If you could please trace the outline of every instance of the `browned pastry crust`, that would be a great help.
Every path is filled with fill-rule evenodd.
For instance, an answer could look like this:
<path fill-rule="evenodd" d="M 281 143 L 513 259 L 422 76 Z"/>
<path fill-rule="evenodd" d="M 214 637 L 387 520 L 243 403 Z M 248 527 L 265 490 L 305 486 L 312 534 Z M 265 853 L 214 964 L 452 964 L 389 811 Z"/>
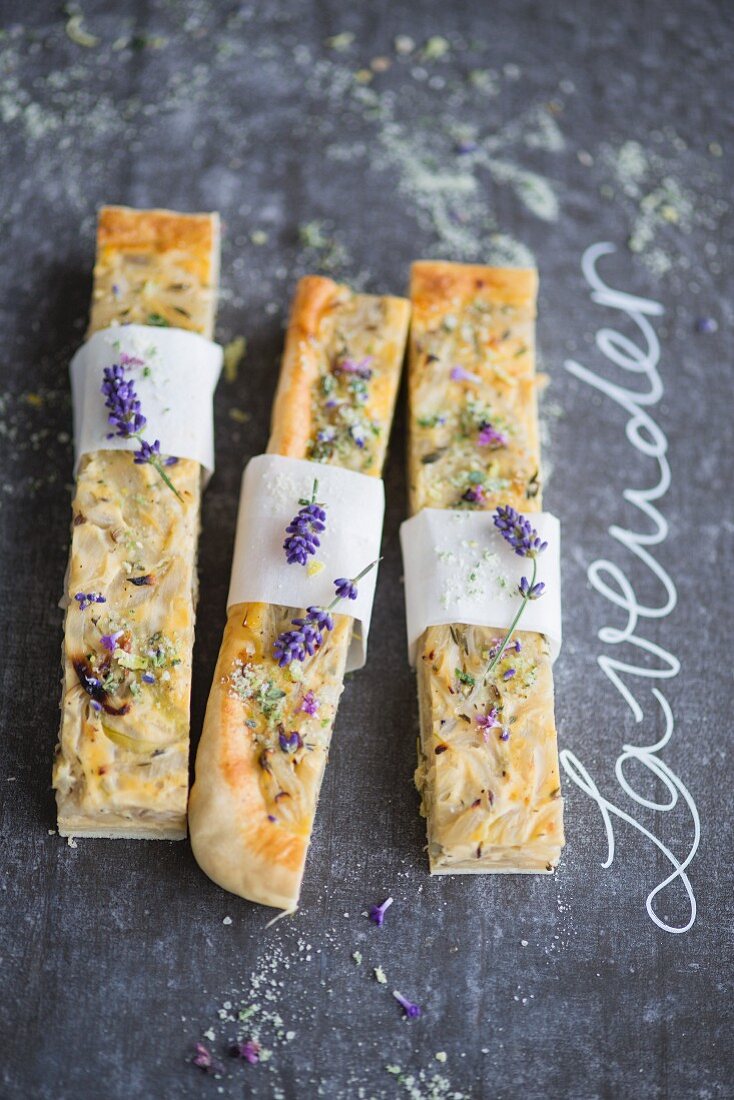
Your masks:
<path fill-rule="evenodd" d="M 189 803 L 189 827 L 194 855 L 204 871 L 221 886 L 252 901 L 288 910 L 296 906 L 344 674 L 354 620 L 339 614 L 322 648 L 300 667 L 279 668 L 272 655 L 274 638 L 290 624 L 298 609 L 250 603 L 230 607 L 196 760 L 196 778 Z M 409 307 L 404 299 L 358 295 L 326 278 L 309 276 L 299 282 L 293 304 L 274 409 L 268 452 L 335 464 L 379 476 L 382 469 L 404 353 Z M 366 401 L 354 406 L 370 429 L 361 448 L 353 442 L 349 423 L 334 419 L 335 442 L 324 448 L 317 435 L 332 413 L 326 403 L 335 386 L 348 405 L 351 389 L 333 368 L 346 358 L 357 360 L 370 356 L 372 376 L 366 388 Z M 279 730 L 299 730 L 304 745 L 293 754 L 280 751 Z M 312 717 L 301 708 L 306 693 L 313 692 L 319 709 Z"/>

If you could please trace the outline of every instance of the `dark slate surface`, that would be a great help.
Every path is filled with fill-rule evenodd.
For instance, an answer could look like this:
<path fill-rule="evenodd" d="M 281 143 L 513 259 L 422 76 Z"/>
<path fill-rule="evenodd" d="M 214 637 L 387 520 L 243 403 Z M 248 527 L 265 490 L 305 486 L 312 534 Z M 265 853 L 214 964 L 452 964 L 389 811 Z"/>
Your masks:
<path fill-rule="evenodd" d="M 472 1096 L 486 1098 L 733 1097 L 731 1043 L 731 669 L 731 348 L 732 17 L 727 3 L 415 3 L 197 2 L 89 2 L 70 26 L 57 4 L 5 3 L 0 48 L 2 311 L 2 755 L 1 1094 L 7 1098 Z M 246 333 L 249 352 L 235 384 L 221 383 L 217 398 L 218 468 L 205 502 L 193 715 L 196 740 L 221 631 L 241 464 L 263 448 L 288 302 L 298 274 L 322 268 L 372 290 L 402 292 L 412 258 L 518 260 L 528 248 L 542 271 L 539 343 L 552 383 L 544 406 L 552 477 L 545 500 L 564 522 L 565 646 L 557 667 L 559 738 L 627 821 L 609 811 L 616 848 L 609 868 L 604 820 L 594 800 L 564 775 L 568 845 L 556 877 L 428 878 L 412 777 L 417 717 L 413 677 L 405 662 L 397 529 L 405 510 L 404 417 L 398 419 L 387 478 L 389 512 L 370 663 L 345 690 L 299 914 L 266 930 L 267 913 L 220 891 L 198 871 L 187 844 L 82 842 L 74 849 L 57 837 L 49 773 L 57 726 L 60 596 L 67 549 L 71 463 L 67 361 L 83 330 L 90 288 L 95 209 L 109 201 L 222 211 L 226 227 L 219 339 Z M 650 379 L 614 368 L 593 341 L 606 325 L 643 344 L 639 328 L 619 311 L 593 302 L 580 270 L 584 249 L 602 240 L 617 246 L 598 266 L 609 285 L 659 301 L 665 313 L 648 318 L 661 344 L 659 374 L 664 391 L 646 409 L 668 441 L 671 485 L 657 500 L 668 533 L 621 494 L 658 484 L 660 463 L 631 446 L 624 429 L 633 413 L 563 368 L 570 356 L 617 384 L 648 391 Z M 590 587 L 586 571 L 598 558 L 614 561 L 648 609 L 664 604 L 663 584 L 607 530 L 614 524 L 660 536 L 648 549 L 678 589 L 675 610 L 631 624 L 638 643 L 598 630 L 624 627 L 628 614 Z M 646 898 L 674 869 L 652 835 L 682 862 L 692 847 L 699 814 L 701 843 L 688 869 L 698 912 L 688 932 L 665 932 L 645 911 Z M 220 1056 L 228 1037 L 258 1033 L 273 1057 L 256 1067 L 230 1062 L 219 1082 L 187 1063 L 208 1029 L 207 1045 Z M 639 805 L 621 788 L 614 769 L 624 745 L 655 746 L 666 727 L 652 688 L 663 692 L 675 725 L 668 744 L 621 773 L 644 799 L 678 805 L 666 812 Z M 640 724 L 597 659 L 606 656 L 640 668 L 674 671 L 667 679 L 620 673 L 644 713 Z M 693 913 L 679 877 L 651 903 L 660 923 L 683 928 Z M 396 988 L 422 1003 L 423 1018 L 404 1024 L 389 991 Z M 364 919 L 365 908 L 390 893 L 396 901 L 381 931 Z M 637 414 L 641 446 L 662 447 L 664 439 Z M 252 1002 L 261 1006 L 246 1022 L 220 1020 Z M 700 317 L 715 318 L 717 333 L 695 333 Z"/>

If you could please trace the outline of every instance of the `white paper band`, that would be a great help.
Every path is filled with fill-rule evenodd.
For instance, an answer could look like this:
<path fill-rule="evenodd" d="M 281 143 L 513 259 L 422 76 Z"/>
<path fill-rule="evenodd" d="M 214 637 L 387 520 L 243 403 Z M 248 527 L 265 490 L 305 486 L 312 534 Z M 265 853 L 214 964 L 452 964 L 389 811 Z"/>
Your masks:
<path fill-rule="evenodd" d="M 425 509 L 401 525 L 401 542 L 404 570 L 409 661 L 415 663 L 417 642 L 428 626 L 461 623 L 496 628 L 499 634 L 508 629 L 519 606 L 518 585 L 523 575 L 531 580 L 532 562 L 516 554 L 495 527 L 490 512 Z M 562 638 L 560 584 L 560 525 L 555 515 L 535 512 L 528 518 L 549 547 L 538 557 L 537 581 L 545 582 L 545 590 L 540 598 L 528 601 L 518 629 L 545 634 L 549 639 L 553 661 L 559 652 Z"/>
<path fill-rule="evenodd" d="M 74 419 L 75 471 L 82 455 L 99 450 L 139 450 L 140 442 L 134 438 L 110 437 L 109 413 L 101 390 L 104 368 L 132 360 L 127 366 L 126 375 L 133 382 L 146 420 L 143 437 L 149 444 L 159 439 L 161 454 L 195 460 L 204 468 L 207 479 L 214 469 L 213 395 L 221 369 L 223 354 L 221 347 L 198 334 L 180 329 L 132 324 L 112 327 L 95 333 L 74 355 L 70 367 Z"/>
<path fill-rule="evenodd" d="M 384 488 L 381 479 L 332 466 L 275 455 L 260 455 L 250 460 L 243 475 L 227 608 L 241 602 L 260 602 L 298 608 L 329 605 L 335 596 L 334 579 L 356 577 L 369 563 L 379 558 L 384 510 Z M 314 481 L 318 481 L 317 500 L 326 510 L 326 530 L 319 534 L 320 546 L 311 561 L 324 567 L 310 576 L 307 566 L 287 563 L 283 546 L 287 526 L 299 510 L 299 499 L 311 499 Z M 376 566 L 358 584 L 358 599 L 341 601 L 334 610 L 357 620 L 347 662 L 347 672 L 364 666 L 377 572 Z"/>

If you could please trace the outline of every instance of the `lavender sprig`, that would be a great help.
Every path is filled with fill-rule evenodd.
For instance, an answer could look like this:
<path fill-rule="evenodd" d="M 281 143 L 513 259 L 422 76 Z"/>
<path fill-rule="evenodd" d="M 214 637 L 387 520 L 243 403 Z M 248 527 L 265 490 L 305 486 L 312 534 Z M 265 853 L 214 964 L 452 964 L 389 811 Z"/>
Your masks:
<path fill-rule="evenodd" d="M 163 467 L 172 464 L 178 459 L 168 459 L 164 461 L 160 454 L 160 441 L 156 439 L 152 444 L 142 439 L 142 432 L 148 422 L 141 410 L 141 405 L 132 380 L 127 378 L 125 374 L 126 367 L 140 365 L 143 361 L 122 355 L 120 363 L 103 369 L 104 380 L 100 389 L 105 399 L 105 407 L 109 410 L 108 422 L 115 430 L 107 437 L 133 438 L 139 440 L 140 446 L 134 453 L 135 464 L 151 464 L 164 482 L 183 503 L 183 499 Z"/>
<path fill-rule="evenodd" d="M 295 629 L 282 632 L 274 641 L 273 654 L 280 667 L 284 667 L 295 661 L 303 661 L 317 651 L 323 643 L 325 633 L 333 629 L 333 620 L 331 613 L 340 601 L 345 598 L 356 599 L 358 582 L 378 563 L 377 559 L 364 568 L 356 577 L 350 579 L 342 578 L 335 582 L 337 594 L 327 608 L 313 606 L 306 608 L 306 616 L 290 620 Z M 339 594 L 340 590 L 349 592 L 345 595 Z"/>
<path fill-rule="evenodd" d="M 299 501 L 301 508 L 286 529 L 287 536 L 283 544 L 288 564 L 306 565 L 309 557 L 315 554 L 316 550 L 320 545 L 319 534 L 325 530 L 326 513 L 322 504 L 316 503 L 316 495 L 318 488 L 318 481 L 314 480 L 311 500 L 303 499 Z"/>
<path fill-rule="evenodd" d="M 521 597 L 521 604 L 502 642 L 494 653 L 488 666 L 486 676 L 490 675 L 501 659 L 506 649 L 529 600 L 540 598 L 545 592 L 545 582 L 537 582 L 537 557 L 547 549 L 547 542 L 542 540 L 528 519 L 511 507 L 502 505 L 497 507 L 493 516 L 494 523 L 504 539 L 514 549 L 516 554 L 532 560 L 532 574 L 530 580 L 523 575 L 518 586 L 518 592 Z M 515 674 L 515 669 L 509 669 L 502 678 L 509 681 Z M 514 648 L 519 652 L 517 643 Z"/>

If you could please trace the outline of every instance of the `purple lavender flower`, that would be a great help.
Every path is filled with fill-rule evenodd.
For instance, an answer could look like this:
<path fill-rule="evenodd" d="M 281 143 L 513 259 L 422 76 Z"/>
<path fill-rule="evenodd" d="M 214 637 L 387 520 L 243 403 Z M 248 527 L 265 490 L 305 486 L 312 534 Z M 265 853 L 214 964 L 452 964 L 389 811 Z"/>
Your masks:
<path fill-rule="evenodd" d="M 402 1007 L 404 1013 L 407 1018 L 418 1018 L 421 1014 L 421 1009 L 419 1005 L 411 1002 L 395 989 L 392 994 Z"/>
<path fill-rule="evenodd" d="M 475 383 L 479 383 L 481 380 L 477 375 L 460 366 L 454 366 L 449 374 L 452 381 L 467 381 Z"/>
<path fill-rule="evenodd" d="M 484 420 L 480 423 L 478 432 L 477 443 L 480 446 L 492 447 L 493 449 L 506 446 L 508 441 L 506 435 L 494 428 L 488 420 Z"/>
<path fill-rule="evenodd" d="M 513 678 L 516 674 L 516 668 L 508 668 L 503 674 L 503 680 L 508 681 Z"/>
<path fill-rule="evenodd" d="M 358 595 L 358 589 L 353 580 L 346 578 L 337 578 L 334 582 L 337 597 L 340 599 L 348 599 L 355 600 Z"/>
<path fill-rule="evenodd" d="M 134 460 L 136 464 L 145 464 L 153 462 L 156 459 L 160 459 L 160 442 L 156 439 L 152 445 L 144 440 L 140 441 L 141 445 L 139 450 L 134 453 Z"/>
<path fill-rule="evenodd" d="M 383 926 L 386 910 L 392 905 L 394 900 L 392 897 L 388 897 L 381 905 L 372 905 L 369 910 L 369 919 L 371 920 L 379 927 Z"/>
<path fill-rule="evenodd" d="M 489 730 L 493 728 L 498 724 L 497 719 L 498 712 L 497 708 L 493 707 L 488 710 L 486 714 L 478 715 L 475 720 L 486 741 Z"/>
<path fill-rule="evenodd" d="M 338 374 L 350 374 L 365 380 L 369 380 L 372 376 L 372 369 L 369 367 L 374 357 L 368 356 L 358 362 L 348 358 L 343 360 L 333 367 L 333 373 Z"/>
<path fill-rule="evenodd" d="M 104 649 L 108 650 L 109 652 L 113 652 L 117 647 L 117 642 L 124 632 L 122 629 L 112 634 L 103 634 L 101 637 L 101 643 Z"/>
<path fill-rule="evenodd" d="M 316 698 L 313 691 L 309 689 L 304 696 L 301 705 L 301 710 L 311 716 L 315 716 L 319 710 L 320 704 Z"/>
<path fill-rule="evenodd" d="M 504 742 L 508 742 L 510 735 L 510 731 L 506 727 L 502 727 L 500 735 L 500 740 Z"/>
<path fill-rule="evenodd" d="M 326 513 L 322 505 L 315 503 L 315 497 L 319 482 L 315 481 L 311 501 L 303 500 L 299 502 L 302 506 L 286 529 L 287 536 L 283 544 L 288 564 L 295 564 L 306 565 L 309 557 L 315 554 L 316 550 L 320 545 L 318 534 L 325 531 Z"/>
<path fill-rule="evenodd" d="M 147 671 L 143 673 L 141 678 L 143 682 L 149 685 L 155 683 L 156 679 L 155 675 Z"/>
<path fill-rule="evenodd" d="M 254 1065 L 258 1063 L 260 1059 L 260 1045 L 254 1040 L 250 1039 L 245 1041 L 239 1041 L 233 1044 L 230 1048 L 230 1054 L 234 1057 L 238 1057 L 248 1062 L 249 1064 Z"/>
<path fill-rule="evenodd" d="M 197 1042 L 195 1046 L 195 1054 L 192 1060 L 193 1064 L 208 1073 L 215 1074 L 223 1072 L 223 1068 L 219 1062 L 214 1059 L 210 1051 L 201 1043 Z"/>
<path fill-rule="evenodd" d="M 495 511 L 493 517 L 495 525 L 501 533 L 503 538 L 514 548 L 516 554 L 530 558 L 535 558 L 547 548 L 547 542 L 542 541 L 537 532 L 526 518 L 510 506 L 500 505 Z"/>
<path fill-rule="evenodd" d="M 106 598 L 100 593 L 89 592 L 91 593 L 79 593 L 75 594 L 74 598 L 78 603 L 79 609 L 83 610 L 95 603 L 100 604 L 106 602 Z"/>
<path fill-rule="evenodd" d="M 476 503 L 480 503 L 484 500 L 485 492 L 484 487 L 480 484 L 469 488 L 462 494 L 461 499 L 467 503 L 473 504 Z"/>
<path fill-rule="evenodd" d="M 279 743 L 281 750 L 285 753 L 290 754 L 294 753 L 299 749 L 303 747 L 303 741 L 298 731 L 292 731 L 289 735 L 284 732 L 279 732 Z"/>
<path fill-rule="evenodd" d="M 106 397 L 105 407 L 110 410 L 108 417 L 109 423 L 116 430 L 109 435 L 125 438 L 139 434 L 143 429 L 147 421 L 141 410 L 141 406 L 132 381 L 125 378 L 125 368 L 121 365 L 117 364 L 103 369 L 104 380 L 101 389 L 102 394 Z"/>
<path fill-rule="evenodd" d="M 545 590 L 545 582 L 538 582 L 531 585 L 527 578 L 523 576 L 518 587 L 519 594 L 525 599 L 534 600 L 542 596 Z"/>

